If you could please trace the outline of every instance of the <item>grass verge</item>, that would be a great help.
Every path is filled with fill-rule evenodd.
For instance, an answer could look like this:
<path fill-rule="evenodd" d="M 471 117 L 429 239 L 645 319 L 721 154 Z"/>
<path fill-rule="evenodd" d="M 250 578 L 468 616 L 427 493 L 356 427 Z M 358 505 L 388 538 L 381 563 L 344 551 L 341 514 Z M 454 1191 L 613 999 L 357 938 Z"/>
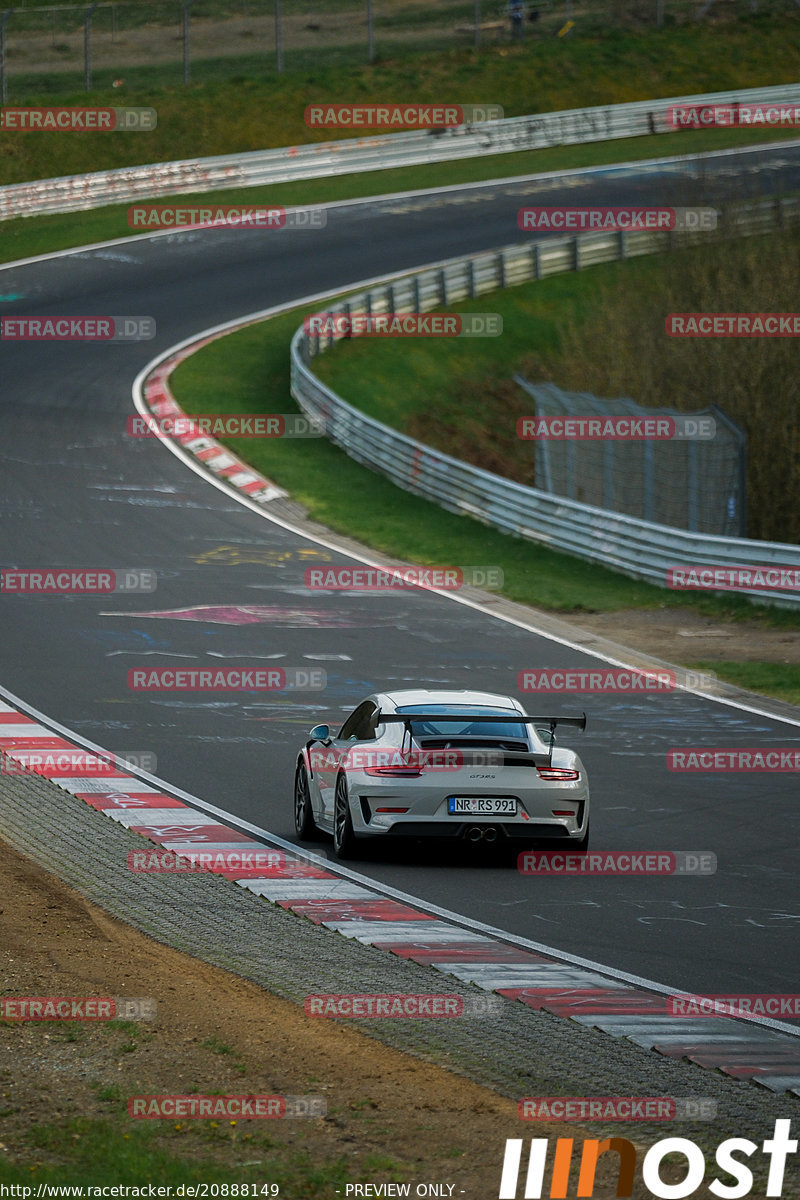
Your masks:
<path fill-rule="evenodd" d="M 795 83 L 800 63 L 800 14 L 786 13 L 781 17 L 751 15 L 737 21 L 677 27 L 639 33 L 611 31 L 595 36 L 533 39 L 521 46 L 487 45 L 479 53 L 466 47 L 386 57 L 372 66 L 319 61 L 311 68 L 274 75 L 267 54 L 244 56 L 193 63 L 193 84 L 180 84 L 180 64 L 125 69 L 123 87 L 110 86 L 121 68 L 95 73 L 95 90 L 80 91 L 81 75 L 18 75 L 12 67 L 7 104 L 140 105 L 158 109 L 158 127 L 150 133 L 38 133 L 0 132 L 0 184 L 172 159 L 229 153 L 344 137 L 345 130 L 310 130 L 303 121 L 307 104 L 353 101 L 365 104 L 392 101 L 498 103 L 511 116 L 667 96 Z"/>
<path fill-rule="evenodd" d="M 118 1100 L 101 1095 L 110 1110 L 108 1119 L 71 1118 L 33 1124 L 15 1148 L 28 1154 L 28 1167 L 0 1161 L 0 1184 L 34 1186 L 41 1184 L 62 1185 L 67 1181 L 96 1186 L 130 1185 L 144 1187 L 156 1181 L 159 1186 L 187 1184 L 230 1184 L 233 1177 L 237 1183 L 250 1185 L 250 1195 L 308 1197 L 326 1195 L 337 1185 L 342 1191 L 353 1175 L 348 1160 L 321 1161 L 299 1151 L 276 1146 L 267 1135 L 258 1133 L 238 1136 L 237 1122 L 196 1121 L 197 1129 L 190 1132 L 186 1123 L 158 1122 L 162 1129 L 132 1124 Z M 374 1163 L 374 1169 L 391 1178 L 399 1176 L 393 1161 L 385 1159 Z"/>
<path fill-rule="evenodd" d="M 756 662 L 742 662 L 734 660 L 716 660 L 712 662 L 704 660 L 689 664 L 693 669 L 715 672 L 720 678 L 749 691 L 778 698 L 790 704 L 800 705 L 800 671 L 796 665 L 788 663 Z"/>
<path fill-rule="evenodd" d="M 193 193 L 157 199 L 158 203 L 246 204 L 280 206 L 309 205 L 546 172 L 563 171 L 671 156 L 677 154 L 699 153 L 765 144 L 763 131 L 721 129 L 661 135 L 476 158 L 463 161 L 377 171 L 275 185 L 271 187 L 224 189 L 210 193 Z M 0 262 L 11 262 L 61 250 L 138 235 L 127 223 L 128 203 L 73 213 L 17 218 L 0 223 Z M 769 143 L 795 139 L 797 130 L 770 132 Z M 510 229 L 508 241 L 520 240 L 516 230 Z M 178 149 L 173 157 L 186 157 Z"/>
<path fill-rule="evenodd" d="M 503 594 L 512 600 L 561 613 L 584 613 L 683 606 L 718 620 L 756 619 L 771 627 L 800 629 L 800 616 L 787 611 L 753 605 L 739 596 L 717 597 L 666 591 L 609 570 L 493 530 L 474 520 L 449 513 L 427 501 L 396 488 L 389 481 L 354 462 L 325 439 L 255 440 L 245 448 L 240 440 L 228 441 L 231 448 L 283 487 L 308 510 L 313 519 L 399 559 L 427 565 L 445 563 L 497 565 L 505 572 Z M 298 309 L 214 342 L 183 362 L 171 377 L 174 394 L 185 410 L 190 413 L 297 411 L 289 393 L 289 343 L 306 310 Z M 538 283 L 542 304 L 556 304 L 549 286 L 574 286 L 579 277 L 562 277 Z M 236 363 L 236 374 L 231 376 L 231 361 Z"/>

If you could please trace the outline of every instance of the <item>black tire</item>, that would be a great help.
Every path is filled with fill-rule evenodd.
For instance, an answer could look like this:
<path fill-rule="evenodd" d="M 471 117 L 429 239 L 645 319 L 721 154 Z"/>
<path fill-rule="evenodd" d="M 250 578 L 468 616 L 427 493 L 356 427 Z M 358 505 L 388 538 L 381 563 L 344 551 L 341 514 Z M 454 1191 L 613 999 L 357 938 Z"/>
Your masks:
<path fill-rule="evenodd" d="M 299 761 L 295 774 L 294 797 L 294 814 L 296 834 L 300 840 L 315 840 L 319 834 L 312 812 L 308 776 L 305 765 Z"/>
<path fill-rule="evenodd" d="M 571 852 L 584 853 L 588 852 L 590 843 L 590 827 L 588 821 L 585 833 L 582 839 L 570 847 Z"/>
<path fill-rule="evenodd" d="M 347 782 L 344 775 L 339 775 L 336 782 L 334 806 L 334 820 L 333 843 L 334 853 L 337 859 L 345 860 L 355 857 L 356 842 L 349 805 Z"/>

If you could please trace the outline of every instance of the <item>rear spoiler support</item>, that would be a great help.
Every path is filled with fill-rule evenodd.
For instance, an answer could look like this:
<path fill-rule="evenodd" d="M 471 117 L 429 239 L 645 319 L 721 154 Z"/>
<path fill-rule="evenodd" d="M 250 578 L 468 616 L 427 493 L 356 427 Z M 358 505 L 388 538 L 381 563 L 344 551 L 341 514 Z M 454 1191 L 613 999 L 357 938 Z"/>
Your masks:
<path fill-rule="evenodd" d="M 511 724 L 547 726 L 551 733 L 548 757 L 548 765 L 552 764 L 555 731 L 558 725 L 568 725 L 586 731 L 586 716 L 585 712 L 579 717 L 570 717 L 546 715 L 537 716 L 499 713 L 495 715 L 458 713 L 451 714 L 418 712 L 410 713 L 383 713 L 378 711 L 374 719 L 374 724 L 401 723 L 404 727 L 404 736 L 411 740 L 413 722 L 429 720 L 439 722 L 449 721 L 462 722 L 466 719 L 472 724 L 495 724 L 499 722 Z"/>

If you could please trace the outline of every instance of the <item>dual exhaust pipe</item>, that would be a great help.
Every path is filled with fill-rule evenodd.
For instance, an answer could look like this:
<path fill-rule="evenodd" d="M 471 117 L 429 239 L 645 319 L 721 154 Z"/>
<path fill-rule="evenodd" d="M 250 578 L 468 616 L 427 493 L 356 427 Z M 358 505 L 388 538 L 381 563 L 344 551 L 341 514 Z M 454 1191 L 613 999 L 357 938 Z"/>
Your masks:
<path fill-rule="evenodd" d="M 472 826 L 466 832 L 466 840 L 473 844 L 483 841 L 489 844 L 496 842 L 498 834 L 497 829 L 490 826 L 486 827 L 482 826 Z"/>

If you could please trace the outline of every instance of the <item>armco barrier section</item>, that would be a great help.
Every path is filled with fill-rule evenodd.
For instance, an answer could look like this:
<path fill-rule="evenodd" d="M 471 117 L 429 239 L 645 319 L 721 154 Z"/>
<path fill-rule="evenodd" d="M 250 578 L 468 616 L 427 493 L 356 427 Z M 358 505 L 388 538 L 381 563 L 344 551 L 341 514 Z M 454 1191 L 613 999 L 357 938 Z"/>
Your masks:
<path fill-rule="evenodd" d="M 308 336 L 301 326 L 291 343 L 292 393 L 305 414 L 325 423 L 327 436 L 360 463 L 388 477 L 401 488 L 429 499 L 452 512 L 472 516 L 501 530 L 601 564 L 664 587 L 669 567 L 685 565 L 800 567 L 800 546 L 693 533 L 619 514 L 543 492 L 465 463 L 420 443 L 360 412 L 320 381 L 310 368 L 311 360 L 339 338 Z M 409 274 L 325 309 L 337 313 L 428 311 L 513 285 L 588 266 L 667 250 L 671 245 L 697 242 L 702 234 L 638 231 L 582 234 L 567 238 L 539 240 L 454 260 Z M 742 236 L 773 231 L 783 224 L 800 220 L 800 198 L 789 198 L 742 205 L 721 215 L 720 226 L 727 234 Z M 800 607 L 800 595 L 775 590 L 735 589 L 747 595 Z"/>
<path fill-rule="evenodd" d="M 316 143 L 231 155 L 147 165 L 0 187 L 0 220 L 46 213 L 77 211 L 139 199 L 213 191 L 221 188 L 266 186 L 285 182 L 545 148 L 565 144 L 580 144 L 674 131 L 667 118 L 670 106 L 707 107 L 712 105 L 800 103 L 800 84 L 785 86 L 660 99 L 532 115 L 451 128 L 435 133 L 425 130 Z"/>

